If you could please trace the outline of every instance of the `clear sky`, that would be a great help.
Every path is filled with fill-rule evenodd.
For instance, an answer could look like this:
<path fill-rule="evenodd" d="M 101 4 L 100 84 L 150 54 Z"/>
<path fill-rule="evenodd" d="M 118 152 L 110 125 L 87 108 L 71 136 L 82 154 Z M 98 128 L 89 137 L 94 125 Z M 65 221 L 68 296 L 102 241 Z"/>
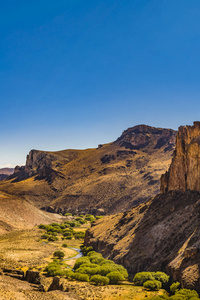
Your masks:
<path fill-rule="evenodd" d="M 31 149 L 50 150 L 58 150 L 70 148 L 87 148 L 115 140 L 123 130 L 138 124 L 142 124 L 177 129 L 179 125 L 191 124 L 196 120 L 200 120 L 200 0 L 57 0 L 8 0 L 1 1 L 0 16 L 0 141 L 0 166 L 24 164 L 26 155 Z"/>

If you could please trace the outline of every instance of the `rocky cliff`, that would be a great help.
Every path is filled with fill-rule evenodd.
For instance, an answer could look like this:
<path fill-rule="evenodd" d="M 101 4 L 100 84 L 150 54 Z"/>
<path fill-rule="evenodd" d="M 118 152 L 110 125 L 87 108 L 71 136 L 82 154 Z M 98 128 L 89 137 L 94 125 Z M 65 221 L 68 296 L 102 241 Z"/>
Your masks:
<path fill-rule="evenodd" d="M 199 262 L 200 256 L 200 193 L 193 191 L 179 192 L 181 191 L 173 191 L 159 195 L 149 201 L 121 214 L 105 217 L 101 220 L 97 221 L 86 234 L 85 243 L 88 246 L 92 245 L 96 251 L 101 252 L 103 256 L 125 266 L 132 275 L 141 271 L 164 271 L 171 275 L 175 281 L 180 281 L 183 287 L 190 288 L 194 288 L 200 292 L 200 266 Z"/>
<path fill-rule="evenodd" d="M 180 126 L 176 140 L 176 146 L 169 170 L 161 178 L 161 193 L 144 204 L 138 206 L 124 213 L 106 217 L 102 220 L 97 222 L 87 233 L 85 240 L 85 245 L 92 245 L 94 249 L 102 253 L 104 256 L 124 265 L 128 269 L 130 273 L 134 274 L 140 271 L 153 271 L 160 270 L 169 273 L 175 281 L 180 281 L 183 287 L 195 289 L 200 292 L 200 215 L 200 163 L 199 159 L 200 155 L 200 122 L 194 122 L 194 126 Z"/>
<path fill-rule="evenodd" d="M 17 195 L 35 204 L 39 207 L 49 211 L 63 213 L 68 212 L 80 214 L 83 213 L 106 214 L 115 213 L 129 209 L 139 203 L 145 202 L 150 196 L 155 195 L 159 192 L 160 184 L 159 182 L 161 174 L 167 170 L 169 166 L 175 145 L 176 130 L 157 128 L 145 125 L 138 125 L 128 129 L 114 142 L 108 144 L 100 145 L 96 149 L 76 150 L 66 150 L 55 152 L 49 152 L 36 150 L 32 150 L 28 155 L 25 167 L 16 167 L 15 172 L 7 181 L 0 184 L 0 190 Z"/>
<path fill-rule="evenodd" d="M 169 169 L 161 178 L 161 194 L 171 190 L 180 190 L 184 191 L 188 189 L 198 191 L 200 191 L 200 122 L 194 122 L 194 126 L 182 126 L 179 128 L 176 140 L 176 148 L 174 152 L 172 161 Z"/>

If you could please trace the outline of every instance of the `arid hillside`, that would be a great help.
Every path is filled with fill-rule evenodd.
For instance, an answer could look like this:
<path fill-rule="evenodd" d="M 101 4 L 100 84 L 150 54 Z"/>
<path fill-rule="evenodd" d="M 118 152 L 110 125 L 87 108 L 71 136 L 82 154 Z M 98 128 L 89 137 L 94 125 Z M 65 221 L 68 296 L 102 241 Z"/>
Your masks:
<path fill-rule="evenodd" d="M 59 221 L 61 218 L 61 216 L 49 213 L 42 211 L 26 201 L 16 196 L 12 196 L 3 192 L 0 192 L 0 235 L 9 231 L 16 230 L 33 228 L 36 225 L 43 223 L 48 224 L 54 221 Z"/>
<path fill-rule="evenodd" d="M 104 217 L 104 219 L 97 222 L 87 233 L 85 241 L 85 245 L 92 245 L 95 249 L 103 254 L 107 258 L 115 259 L 113 261 L 123 264 L 133 275 L 139 271 L 145 271 L 149 270 L 153 271 L 160 270 L 165 271 L 172 275 L 174 280 L 180 281 L 183 287 L 190 288 L 194 288 L 200 293 L 200 267 L 199 263 L 200 255 L 200 195 L 198 182 L 199 178 L 199 159 L 199 142 L 200 132 L 198 129 L 200 126 L 200 122 L 195 122 L 193 126 L 180 127 L 177 137 L 176 147 L 171 165 L 168 172 L 162 177 L 161 188 L 163 193 L 136 207 L 126 212 L 111 216 Z M 167 187 L 171 190 L 167 192 Z"/>
<path fill-rule="evenodd" d="M 27 200 L 37 206 L 51 212 L 61 212 L 105 214 L 111 214 L 127 210 L 136 205 L 144 202 L 150 197 L 158 193 L 160 186 L 160 176 L 168 169 L 172 156 L 175 144 L 176 131 L 169 129 L 156 128 L 144 125 L 140 125 L 128 129 L 114 142 L 108 144 L 100 145 L 96 149 L 76 150 L 67 150 L 55 152 L 47 152 L 36 150 L 32 150 L 27 157 L 26 167 L 15 167 L 15 173 L 8 178 L 10 179 L 0 183 L 0 190 Z"/>

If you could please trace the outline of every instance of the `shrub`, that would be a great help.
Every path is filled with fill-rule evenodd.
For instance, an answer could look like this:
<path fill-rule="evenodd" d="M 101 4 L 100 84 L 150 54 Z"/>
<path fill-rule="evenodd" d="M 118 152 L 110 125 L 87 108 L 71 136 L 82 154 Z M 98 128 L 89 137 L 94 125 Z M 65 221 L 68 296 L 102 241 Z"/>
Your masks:
<path fill-rule="evenodd" d="M 38 227 L 41 229 L 46 229 L 46 225 L 42 224 L 41 223 Z"/>
<path fill-rule="evenodd" d="M 90 282 L 94 283 L 96 285 L 108 285 L 109 283 L 109 278 L 104 276 L 98 275 L 93 275 L 90 280 Z"/>
<path fill-rule="evenodd" d="M 169 281 L 169 277 L 166 273 L 162 272 L 157 272 L 153 274 L 154 278 L 159 281 L 161 282 L 163 287 L 166 287 Z"/>
<path fill-rule="evenodd" d="M 72 216 L 72 214 L 70 213 L 65 213 L 64 216 Z"/>
<path fill-rule="evenodd" d="M 93 248 L 92 246 L 86 247 L 87 246 L 82 246 L 80 247 L 83 255 L 85 256 L 94 249 Z"/>
<path fill-rule="evenodd" d="M 80 257 L 82 258 L 78 258 L 75 263 L 74 268 L 74 270 L 78 269 L 82 264 L 86 263 L 90 263 L 90 261 L 88 257 Z"/>
<path fill-rule="evenodd" d="M 156 280 L 148 280 L 144 282 L 143 286 L 144 288 L 149 290 L 154 291 L 161 289 L 162 285 L 162 283 L 160 281 Z"/>
<path fill-rule="evenodd" d="M 103 218 L 103 216 L 96 216 L 96 218 L 97 220 Z"/>
<path fill-rule="evenodd" d="M 82 274 L 94 275 L 99 273 L 99 267 L 87 267 L 83 265 L 82 265 L 75 271 Z"/>
<path fill-rule="evenodd" d="M 78 232 L 74 233 L 75 240 L 76 239 L 84 239 L 85 235 L 85 232 L 79 231 L 81 232 Z"/>
<path fill-rule="evenodd" d="M 101 263 L 104 259 L 102 256 L 98 255 L 93 255 L 91 256 L 90 257 L 90 262 L 93 263 L 97 264 Z"/>
<path fill-rule="evenodd" d="M 176 294 L 174 293 L 180 289 L 180 283 L 179 282 L 175 282 L 170 286 L 170 290 L 171 294 Z"/>
<path fill-rule="evenodd" d="M 50 263 L 45 267 L 45 271 L 46 271 L 48 276 L 66 276 L 67 272 L 68 272 L 67 268 L 68 268 L 66 264 L 60 264 L 59 261 L 54 261 Z"/>
<path fill-rule="evenodd" d="M 180 290 L 175 292 L 175 296 L 182 296 L 186 298 L 187 299 L 192 299 L 190 298 L 195 297 L 199 298 L 198 295 L 198 294 L 195 290 L 185 289 L 180 289 Z M 174 297 L 173 295 L 172 297 Z"/>
<path fill-rule="evenodd" d="M 63 243 L 62 246 L 63 248 L 67 248 L 69 246 L 65 243 Z"/>
<path fill-rule="evenodd" d="M 46 234 L 44 234 L 40 237 L 43 239 L 48 239 L 49 237 L 49 235 L 45 233 Z"/>
<path fill-rule="evenodd" d="M 89 276 L 87 274 L 75 273 L 74 274 L 73 279 L 77 279 L 76 280 L 89 282 Z"/>
<path fill-rule="evenodd" d="M 160 296 L 155 296 L 147 299 L 151 300 L 165 300 L 170 299 L 168 296 L 164 295 L 158 295 Z"/>
<path fill-rule="evenodd" d="M 48 241 L 57 241 L 58 239 L 58 237 L 54 236 L 49 236 Z"/>
<path fill-rule="evenodd" d="M 100 265 L 100 266 L 104 266 L 105 264 L 107 265 L 110 264 L 108 265 L 112 264 L 115 264 L 114 261 L 106 259 L 103 259 L 105 260 L 101 262 Z"/>
<path fill-rule="evenodd" d="M 86 224 L 87 222 L 88 221 L 81 219 L 83 220 L 79 220 L 79 223 L 82 224 Z"/>
<path fill-rule="evenodd" d="M 116 271 L 114 263 L 113 265 L 109 264 L 107 265 L 100 266 L 99 274 L 103 276 L 105 276 L 110 273 Z"/>
<path fill-rule="evenodd" d="M 112 272 L 106 275 L 107 278 L 109 278 L 111 284 L 117 284 L 121 281 L 125 280 L 123 275 L 119 272 L 117 271 L 113 271 L 115 272 Z"/>
<path fill-rule="evenodd" d="M 124 277 L 126 280 L 128 277 L 128 272 L 127 271 L 122 265 L 114 264 L 114 268 L 121 273 Z"/>
<path fill-rule="evenodd" d="M 134 284 L 139 286 L 143 286 L 144 282 L 146 282 L 148 280 L 153 280 L 155 279 L 151 272 L 140 272 L 136 274 L 133 279 Z"/>
<path fill-rule="evenodd" d="M 64 251 L 58 250 L 54 252 L 53 255 L 53 256 L 58 258 L 59 259 L 63 259 L 65 255 L 65 253 L 63 252 Z"/>

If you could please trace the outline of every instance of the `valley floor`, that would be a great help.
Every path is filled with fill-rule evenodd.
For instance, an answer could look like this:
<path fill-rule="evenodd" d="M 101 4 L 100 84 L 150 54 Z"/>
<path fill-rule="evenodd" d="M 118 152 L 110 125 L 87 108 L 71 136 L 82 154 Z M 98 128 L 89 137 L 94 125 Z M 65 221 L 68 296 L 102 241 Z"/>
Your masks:
<path fill-rule="evenodd" d="M 85 282 L 72 281 L 62 278 L 61 278 L 64 288 L 67 292 L 58 291 L 42 292 L 38 290 L 39 286 L 20 279 L 1 274 L 0 277 L 0 300 L 48 300 L 77 299 L 94 300 L 100 299 L 107 300 L 127 300 L 132 299 L 136 300 L 147 299 L 154 295 L 161 294 L 165 291 L 153 292 L 146 291 L 141 287 L 135 287 L 129 282 L 119 285 L 111 285 L 102 287 L 98 286 L 95 286 Z M 63 241 L 49 242 L 47 243 L 40 239 L 41 235 L 43 231 L 37 228 L 30 230 L 16 231 L 0 236 L 0 268 L 17 269 L 25 271 L 29 269 L 40 271 L 52 260 L 54 251 L 59 249 L 65 252 L 65 259 L 73 258 L 65 261 L 70 265 L 73 265 L 75 261 L 74 257 L 76 256 L 77 252 L 70 248 L 79 248 L 83 240 L 77 240 L 73 239 L 68 241 L 67 242 L 69 248 L 64 248 L 62 246 Z M 43 276 L 42 283 L 46 291 L 52 282 L 52 277 L 47 278 Z M 81 230 L 86 230 L 88 225 L 87 226 Z"/>

